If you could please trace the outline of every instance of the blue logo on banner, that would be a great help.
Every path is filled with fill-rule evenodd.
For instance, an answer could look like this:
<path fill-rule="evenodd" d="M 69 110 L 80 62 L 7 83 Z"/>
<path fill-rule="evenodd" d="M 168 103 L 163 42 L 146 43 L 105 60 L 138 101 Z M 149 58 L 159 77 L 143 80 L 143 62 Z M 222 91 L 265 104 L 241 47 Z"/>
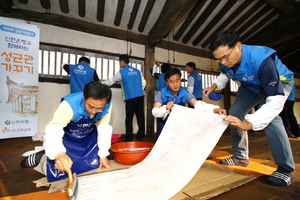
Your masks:
<path fill-rule="evenodd" d="M 18 34 L 26 36 L 34 37 L 36 36 L 35 32 L 22 29 L 18 28 L 5 25 L 1 25 L 0 28 L 3 31 L 5 31 Z"/>
<path fill-rule="evenodd" d="M 10 120 L 6 120 L 5 123 L 6 125 L 10 125 L 11 123 L 11 121 Z"/>

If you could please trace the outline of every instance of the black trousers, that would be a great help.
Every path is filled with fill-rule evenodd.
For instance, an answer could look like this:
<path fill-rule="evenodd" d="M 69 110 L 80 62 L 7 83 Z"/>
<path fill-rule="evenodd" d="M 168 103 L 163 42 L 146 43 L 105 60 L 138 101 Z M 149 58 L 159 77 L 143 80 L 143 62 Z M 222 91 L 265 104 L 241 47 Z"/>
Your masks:
<path fill-rule="evenodd" d="M 133 128 L 132 123 L 134 114 L 136 115 L 138 128 L 137 137 L 139 139 L 143 139 L 145 135 L 145 125 L 144 106 L 144 96 L 140 96 L 142 97 L 137 97 L 132 99 L 126 100 L 125 99 L 126 104 L 125 106 L 126 116 L 125 123 L 126 129 L 126 133 L 125 140 L 132 140 L 133 138 Z"/>
<path fill-rule="evenodd" d="M 280 114 L 281 119 L 282 117 L 283 123 L 284 125 L 287 132 L 287 133 L 292 134 L 296 136 L 300 136 L 299 130 L 299 126 L 296 118 L 294 114 L 294 101 L 288 100 L 285 101 L 284 107 L 281 113 Z"/>

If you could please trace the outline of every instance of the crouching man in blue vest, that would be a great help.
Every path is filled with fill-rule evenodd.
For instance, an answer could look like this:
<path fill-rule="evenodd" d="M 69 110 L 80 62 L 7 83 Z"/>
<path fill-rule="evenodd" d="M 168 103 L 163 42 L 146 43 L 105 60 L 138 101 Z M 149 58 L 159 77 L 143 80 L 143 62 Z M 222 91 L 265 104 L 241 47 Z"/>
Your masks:
<path fill-rule="evenodd" d="M 229 79 L 240 82 L 240 86 L 236 95 L 236 99 L 229 111 L 229 115 L 223 119 L 230 122 L 230 128 L 233 150 L 233 156 L 219 162 L 224 165 L 237 165 L 247 167 L 249 163 L 248 150 L 248 139 L 247 130 L 263 130 L 266 134 L 273 157 L 278 167 L 276 171 L 268 178 L 268 183 L 275 186 L 287 186 L 294 182 L 293 170 L 295 169 L 293 157 L 289 141 L 281 119 L 278 115 L 281 111 L 294 83 L 294 75 L 281 61 L 278 57 L 276 51 L 270 48 L 262 46 L 252 46 L 241 44 L 239 36 L 234 31 L 224 31 L 217 34 L 212 41 L 210 45 L 210 49 L 216 61 L 219 65 L 222 71 L 211 87 L 203 89 L 203 93 L 206 97 L 217 88 L 222 90 L 225 86 Z M 248 114 L 251 108 L 257 105 L 259 103 L 259 108 L 254 114 Z"/>
<path fill-rule="evenodd" d="M 70 169 L 74 172 L 78 174 L 102 167 L 110 168 L 111 166 L 107 158 L 111 144 L 112 127 L 109 124 L 111 113 L 111 98 L 112 94 L 109 87 L 98 82 L 90 82 L 85 87 L 83 92 L 74 93 L 63 97 L 61 103 L 55 112 L 53 118 L 45 128 L 44 143 L 43 143 L 45 150 L 28 156 L 21 161 L 21 168 L 37 166 L 34 169 L 46 175 L 49 182 L 60 180 L 68 177 L 68 173 Z"/>
<path fill-rule="evenodd" d="M 175 68 L 170 68 L 165 74 L 164 78 L 166 82 L 167 86 L 159 90 L 154 100 L 154 105 L 152 111 L 153 116 L 157 118 L 157 129 L 156 138 L 157 140 L 168 118 L 169 113 L 175 104 L 185 106 L 186 102 L 187 103 L 191 104 L 195 109 L 204 111 L 211 112 L 222 115 L 226 115 L 226 110 L 222 109 L 215 105 L 209 104 L 202 101 L 198 101 L 192 93 L 187 91 L 186 89 L 181 86 L 181 71 Z"/>

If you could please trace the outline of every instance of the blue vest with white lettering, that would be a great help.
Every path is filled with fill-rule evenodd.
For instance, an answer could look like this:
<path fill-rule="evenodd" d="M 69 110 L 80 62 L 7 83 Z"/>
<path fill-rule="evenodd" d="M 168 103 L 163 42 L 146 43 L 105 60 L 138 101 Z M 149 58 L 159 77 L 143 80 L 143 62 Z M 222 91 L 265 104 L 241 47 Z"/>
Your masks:
<path fill-rule="evenodd" d="M 197 98 L 202 98 L 202 78 L 196 71 L 192 71 L 189 76 L 192 76 L 194 79 L 193 94 L 195 97 L 195 98 L 199 99 Z"/>
<path fill-rule="evenodd" d="M 142 84 L 141 73 L 139 70 L 128 65 L 125 65 L 120 71 L 120 73 L 122 77 L 121 83 L 122 89 L 123 99 L 126 100 L 142 96 L 144 96 L 143 88 Z"/>
<path fill-rule="evenodd" d="M 69 65 L 70 81 L 70 87 L 71 93 L 81 92 L 83 91 L 86 84 L 94 81 L 94 76 L 95 70 L 89 66 L 86 63 L 82 62 L 78 63 L 80 64 L 73 65 Z"/>
<path fill-rule="evenodd" d="M 189 92 L 184 88 L 182 87 L 181 86 L 179 92 L 177 93 L 177 97 L 174 101 L 174 96 L 171 92 L 170 88 L 169 87 L 165 87 L 161 89 L 162 95 L 162 99 L 163 103 L 161 104 L 166 105 L 169 101 L 173 101 L 175 103 L 173 104 L 181 105 L 185 105 L 187 102 L 187 96 Z"/>
<path fill-rule="evenodd" d="M 262 63 L 267 57 L 272 56 L 274 59 L 275 63 L 279 76 L 285 77 L 287 81 L 293 80 L 293 74 L 281 61 L 278 57 L 276 51 L 268 47 L 262 46 L 251 46 L 242 44 L 242 58 L 238 67 L 235 73 L 232 69 L 220 64 L 219 65 L 231 78 L 232 80 L 236 80 L 240 82 L 245 87 L 255 93 L 259 93 L 263 89 L 262 84 L 259 80 L 258 71 Z"/>
<path fill-rule="evenodd" d="M 63 144 L 66 149 L 66 154 L 73 160 L 73 164 L 71 169 L 73 173 L 75 172 L 79 174 L 95 169 L 99 167 L 99 158 L 98 153 L 99 149 L 97 141 L 98 141 L 98 132 L 96 124 L 100 119 L 102 117 L 108 113 L 108 110 L 111 104 L 111 102 L 105 105 L 103 112 L 99 112 L 93 117 L 95 118 L 90 119 L 90 115 L 86 112 L 84 104 L 83 93 L 79 92 L 68 95 L 62 98 L 62 100 L 66 100 L 73 110 L 74 116 L 72 120 L 64 129 Z M 47 159 L 47 178 L 49 182 L 60 180 L 68 177 L 68 173 L 60 171 L 54 168 L 55 160 Z"/>

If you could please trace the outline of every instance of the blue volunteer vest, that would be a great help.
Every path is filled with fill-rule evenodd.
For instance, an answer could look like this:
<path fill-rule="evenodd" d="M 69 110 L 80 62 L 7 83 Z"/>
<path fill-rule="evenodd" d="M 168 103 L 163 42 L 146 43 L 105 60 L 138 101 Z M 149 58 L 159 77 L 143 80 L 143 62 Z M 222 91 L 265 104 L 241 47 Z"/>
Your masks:
<path fill-rule="evenodd" d="M 195 97 L 195 98 L 199 99 L 197 98 L 202 98 L 202 78 L 196 71 L 192 71 L 189 76 L 192 76 L 194 79 L 194 87 L 193 94 Z"/>
<path fill-rule="evenodd" d="M 141 73 L 139 70 L 128 65 L 125 65 L 120 71 L 122 78 L 121 82 L 123 99 L 126 100 L 141 96 L 144 96 L 143 88 L 142 84 Z"/>
<path fill-rule="evenodd" d="M 97 136 L 98 134 L 96 124 L 100 119 L 102 117 L 107 114 L 111 103 L 105 105 L 103 112 L 97 113 L 93 119 L 90 119 L 89 114 L 85 110 L 84 105 L 83 92 L 71 94 L 61 99 L 67 101 L 71 107 L 74 113 L 74 118 L 64 129 L 63 143 L 66 149 L 66 154 L 72 159 L 73 163 L 71 170 L 76 173 L 79 174 L 95 169 L 99 167 L 99 158 L 98 154 L 99 148 L 97 142 L 98 141 Z M 60 171 L 54 168 L 55 160 L 50 160 L 48 157 L 47 162 L 47 178 L 49 182 L 60 180 L 68 177 L 68 173 Z"/>
<path fill-rule="evenodd" d="M 73 65 L 69 65 L 70 81 L 70 87 L 71 93 L 81 92 L 83 91 L 86 84 L 94 81 L 94 76 L 95 70 L 89 66 L 86 63 L 82 62 L 78 63 L 80 64 Z"/>
<path fill-rule="evenodd" d="M 177 95 L 177 97 L 175 101 L 174 100 L 174 96 L 169 88 L 170 87 L 165 87 L 161 89 L 162 95 L 162 99 L 163 103 L 161 104 L 166 105 L 169 101 L 174 101 L 174 102 L 174 104 L 181 105 L 185 105 L 187 102 L 187 96 L 189 92 L 184 88 L 182 87 L 180 87 L 180 89 Z"/>
<path fill-rule="evenodd" d="M 159 74 L 158 82 L 157 91 L 158 91 L 164 87 L 168 86 L 166 84 L 166 82 L 164 78 L 165 73 L 160 73 L 162 74 Z"/>
<path fill-rule="evenodd" d="M 189 92 L 184 88 L 182 87 L 180 87 L 180 89 L 177 95 L 177 97 L 174 103 L 178 105 L 180 105 L 184 106 L 187 102 L 187 96 Z M 172 94 L 169 88 L 170 87 L 165 87 L 161 89 L 162 95 L 162 104 L 165 105 L 170 101 L 174 101 L 173 95 Z M 169 115 L 164 119 L 162 118 L 157 118 L 157 138 L 158 138 L 167 120 Z"/>
<path fill-rule="evenodd" d="M 281 61 L 278 57 L 276 51 L 268 47 L 262 46 L 251 46 L 242 44 L 242 58 L 239 66 L 235 73 L 234 73 L 232 69 L 220 64 L 219 65 L 231 78 L 231 79 L 239 81 L 245 87 L 255 93 L 259 93 L 263 89 L 262 84 L 259 80 L 258 75 L 258 71 L 262 63 L 267 57 L 272 56 L 274 59 L 275 63 L 279 76 L 283 77 L 287 81 L 293 80 L 293 74 Z"/>

